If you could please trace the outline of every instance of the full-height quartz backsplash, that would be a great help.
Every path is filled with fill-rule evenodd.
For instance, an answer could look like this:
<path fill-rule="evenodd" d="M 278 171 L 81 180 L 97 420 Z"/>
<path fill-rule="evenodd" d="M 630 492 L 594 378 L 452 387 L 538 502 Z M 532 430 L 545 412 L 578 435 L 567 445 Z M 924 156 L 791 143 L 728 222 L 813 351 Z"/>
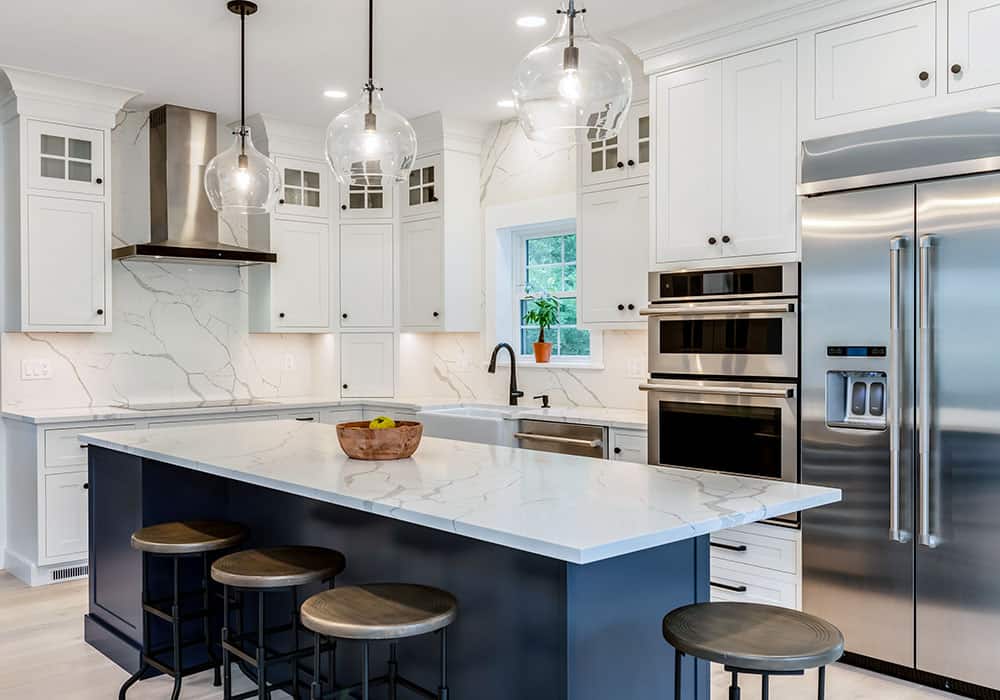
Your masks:
<path fill-rule="evenodd" d="M 179 401 L 241 397 L 268 397 L 323 393 L 336 382 L 325 365 L 333 365 L 333 336 L 248 334 L 248 297 L 245 273 L 231 266 L 115 262 L 113 266 L 113 333 L 88 334 L 4 334 L 0 357 L 2 364 L 2 397 L 4 405 L 22 407 L 72 407 L 105 405 L 118 402 Z M 149 239 L 148 142 L 147 113 L 122 114 L 120 124 L 112 133 L 112 156 L 115 170 L 112 222 L 115 246 Z M 21 380 L 22 360 L 47 359 L 52 367 L 52 380 Z M 244 221 L 222 222 L 222 241 L 246 244 L 246 227 Z"/>

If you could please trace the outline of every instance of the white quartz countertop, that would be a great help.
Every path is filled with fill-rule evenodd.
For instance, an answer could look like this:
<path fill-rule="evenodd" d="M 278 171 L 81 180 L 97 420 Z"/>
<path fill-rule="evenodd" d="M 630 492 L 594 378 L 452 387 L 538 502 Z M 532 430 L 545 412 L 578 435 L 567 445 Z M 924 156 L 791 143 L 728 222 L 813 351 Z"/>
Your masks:
<path fill-rule="evenodd" d="M 232 424 L 221 434 L 217 426 L 196 426 L 82 434 L 80 440 L 86 443 L 375 514 L 577 564 L 585 564 L 841 500 L 840 490 L 713 473 L 658 467 L 431 438 L 425 438 L 412 459 L 381 462 L 353 461 L 339 447 L 335 426 L 279 421 L 271 423 Z"/>

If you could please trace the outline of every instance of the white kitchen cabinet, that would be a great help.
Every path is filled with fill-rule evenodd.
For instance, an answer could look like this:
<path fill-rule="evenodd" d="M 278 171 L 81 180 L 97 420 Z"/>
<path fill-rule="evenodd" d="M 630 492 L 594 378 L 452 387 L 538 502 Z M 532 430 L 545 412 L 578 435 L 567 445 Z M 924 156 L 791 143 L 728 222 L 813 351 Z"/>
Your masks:
<path fill-rule="evenodd" d="M 654 265 L 693 262 L 714 262 L 722 258 L 793 253 L 798 246 L 795 191 L 797 163 L 795 42 L 787 42 L 656 78 L 654 217 L 657 229 L 651 244 Z"/>
<path fill-rule="evenodd" d="M 579 153 L 580 183 L 582 187 L 603 186 L 610 184 L 621 184 L 632 179 L 648 177 L 651 158 L 651 140 L 649 106 L 648 102 L 642 101 L 632 105 L 626 119 L 617 136 L 604 140 L 589 142 L 582 145 Z"/>
<path fill-rule="evenodd" d="M 713 601 L 722 600 L 762 603 L 801 609 L 801 532 L 797 529 L 759 523 L 714 532 L 710 538 L 710 563 Z"/>
<path fill-rule="evenodd" d="M 402 219 L 413 218 L 428 218 L 438 215 L 442 207 L 441 194 L 442 174 L 442 157 L 439 153 L 417 158 L 407 180 L 401 186 L 400 214 Z"/>
<path fill-rule="evenodd" d="M 105 205 L 103 201 L 75 199 L 30 194 L 27 198 L 27 245 L 22 258 L 25 267 L 22 291 L 25 316 L 22 330 L 42 330 L 75 329 L 98 330 L 110 325 L 110 317 L 107 311 L 110 293 L 107 267 L 110 256 L 109 242 L 105 226 Z"/>
<path fill-rule="evenodd" d="M 135 423 L 105 423 L 98 426 L 90 426 L 84 429 L 79 427 L 73 428 L 56 428 L 44 430 L 44 467 L 49 470 L 85 470 L 87 463 L 87 447 L 79 442 L 79 436 L 82 432 L 93 433 L 112 431 L 121 431 L 134 429 Z"/>
<path fill-rule="evenodd" d="M 276 156 L 274 160 L 281 174 L 283 184 L 282 193 L 274 213 L 278 217 L 296 216 L 326 220 L 329 215 L 329 195 L 332 190 L 330 185 L 331 173 L 327 164 L 321 161 L 295 158 L 284 156 Z"/>
<path fill-rule="evenodd" d="M 647 449 L 648 433 L 644 431 L 611 428 L 609 438 L 611 445 L 610 458 L 615 461 L 621 461 L 642 464 L 647 464 Z"/>
<path fill-rule="evenodd" d="M 394 186 L 390 184 L 384 184 L 381 177 L 375 174 L 368 176 L 357 176 L 352 179 L 349 185 L 339 184 L 340 200 L 340 220 L 381 220 L 392 219 L 394 215 Z"/>
<path fill-rule="evenodd" d="M 936 91 L 936 10 L 934 2 L 817 33 L 815 39 L 815 117 L 819 119 L 935 97 Z"/>
<path fill-rule="evenodd" d="M 99 197 L 105 194 L 104 149 L 104 133 L 101 129 L 86 128 L 36 120 L 27 120 L 27 133 L 28 187 L 34 189 L 88 195 Z"/>
<path fill-rule="evenodd" d="M 953 93 L 1000 84 L 1000 52 L 997 45 L 997 38 L 1000 34 L 1000 0 L 948 0 L 948 78 L 949 92 Z"/>
<path fill-rule="evenodd" d="M 360 223 L 340 225 L 340 327 L 345 328 L 362 328 L 391 327 L 393 323 L 393 225 L 389 223 Z"/>
<path fill-rule="evenodd" d="M 744 256 L 794 252 L 797 247 L 797 201 L 794 195 L 797 181 L 796 100 L 795 47 L 791 42 L 732 57 L 722 62 L 722 146 L 722 226 L 718 244 L 725 256 Z"/>
<path fill-rule="evenodd" d="M 320 412 L 320 422 L 324 424 L 336 425 L 341 423 L 361 421 L 364 417 L 362 408 L 359 406 L 348 408 L 336 408 L 326 409 Z"/>
<path fill-rule="evenodd" d="M 577 226 L 577 256 L 579 272 L 578 307 L 578 323 L 583 326 L 632 324 L 643 326 L 638 313 L 649 295 L 647 287 L 649 224 L 649 186 L 644 184 L 584 193 L 580 198 Z"/>
<path fill-rule="evenodd" d="M 445 255 L 443 235 L 443 220 L 438 218 L 402 222 L 400 230 L 400 303 L 401 327 L 429 330 L 439 329 L 443 326 L 444 292 L 443 282 L 445 273 L 444 264 Z"/>
<path fill-rule="evenodd" d="M 88 501 L 87 482 L 88 476 L 86 471 L 45 475 L 44 505 L 45 535 L 45 553 L 48 558 L 53 559 L 75 555 L 85 555 L 88 549 L 87 539 L 88 533 Z"/>
<path fill-rule="evenodd" d="M 332 328 L 330 306 L 330 274 L 331 268 L 330 227 L 326 220 L 294 219 L 262 216 L 251 222 L 250 242 L 252 246 L 271 250 L 277 254 L 277 264 L 251 266 L 249 271 L 248 284 L 250 299 L 250 332 L 329 332 Z"/>
<path fill-rule="evenodd" d="M 395 336 L 391 333 L 344 333 L 340 336 L 341 340 L 340 356 L 341 360 L 341 396 L 345 398 L 368 397 L 392 397 L 394 393 Z"/>

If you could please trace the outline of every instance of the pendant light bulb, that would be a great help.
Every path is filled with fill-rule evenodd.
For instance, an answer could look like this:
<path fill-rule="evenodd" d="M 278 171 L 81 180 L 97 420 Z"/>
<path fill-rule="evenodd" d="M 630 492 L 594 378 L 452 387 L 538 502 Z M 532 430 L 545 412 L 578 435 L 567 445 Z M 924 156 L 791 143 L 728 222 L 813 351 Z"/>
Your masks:
<path fill-rule="evenodd" d="M 230 147 L 213 158 L 205 169 L 204 186 L 212 207 L 219 212 L 241 214 L 263 214 L 272 212 L 281 190 L 281 178 L 279 170 L 272 160 L 257 150 L 253 143 L 250 130 L 245 123 L 245 17 L 257 12 L 257 5 L 249 0 L 228 0 L 227 9 L 240 16 L 241 26 L 241 116 L 239 128 L 233 131 L 234 140 Z"/>
<path fill-rule="evenodd" d="M 405 181 L 416 157 L 417 143 L 415 131 L 410 123 L 400 114 L 385 107 L 381 94 L 373 79 L 374 0 L 369 0 L 369 77 L 363 88 L 361 98 L 357 103 L 334 118 L 326 130 L 326 157 L 333 172 L 342 185 L 359 184 L 369 186 L 379 182 L 383 187 Z"/>
<path fill-rule="evenodd" d="M 562 19 L 556 32 L 549 40 L 534 49 L 521 61 L 515 72 L 513 91 L 515 106 L 521 126 L 530 139 L 560 144 L 570 144 L 583 141 L 601 141 L 618 135 L 631 103 L 633 86 L 631 72 L 625 59 L 617 49 L 597 41 L 589 33 L 584 22 L 585 10 L 574 0 L 568 1 L 557 13 Z"/>

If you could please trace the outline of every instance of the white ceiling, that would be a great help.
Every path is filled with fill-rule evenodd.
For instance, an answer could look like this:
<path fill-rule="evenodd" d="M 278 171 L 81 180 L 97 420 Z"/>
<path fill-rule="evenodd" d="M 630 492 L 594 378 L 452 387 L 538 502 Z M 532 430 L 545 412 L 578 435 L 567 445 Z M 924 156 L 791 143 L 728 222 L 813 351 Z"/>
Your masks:
<path fill-rule="evenodd" d="M 238 18 L 226 10 L 225 0 L 4 0 L 0 28 L 0 63 L 143 91 L 139 107 L 170 103 L 216 111 L 224 121 L 238 117 Z M 487 121 L 511 116 L 495 102 L 509 95 L 511 74 L 520 57 L 554 31 L 554 10 L 559 0 L 376 0 L 376 78 L 385 89 L 386 104 L 411 117 L 438 110 L 462 118 Z M 258 0 L 261 11 L 247 20 L 248 113 L 264 112 L 302 123 L 322 125 L 356 98 L 366 74 L 367 4 L 364 0 Z M 703 0 L 588 0 L 587 21 L 592 33 L 606 34 Z M 516 27 L 515 18 L 528 14 L 550 17 L 548 26 L 530 31 Z M 350 98 L 338 102 L 321 96 L 329 87 L 347 90 Z"/>

